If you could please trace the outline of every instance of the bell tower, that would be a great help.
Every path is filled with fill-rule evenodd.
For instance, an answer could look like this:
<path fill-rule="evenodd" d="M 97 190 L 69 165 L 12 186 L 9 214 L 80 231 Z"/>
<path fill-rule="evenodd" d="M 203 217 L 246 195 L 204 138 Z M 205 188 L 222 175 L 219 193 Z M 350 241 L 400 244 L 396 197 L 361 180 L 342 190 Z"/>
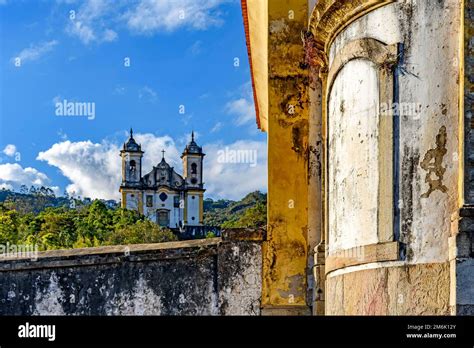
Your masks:
<path fill-rule="evenodd" d="M 191 141 L 186 146 L 181 157 L 183 161 L 183 177 L 185 182 L 186 192 L 185 190 L 184 224 L 190 226 L 201 226 L 203 223 L 203 197 L 204 193 L 203 182 L 203 159 L 205 155 L 202 151 L 202 147 L 198 146 L 194 139 L 194 132 L 192 132 Z"/>
<path fill-rule="evenodd" d="M 122 182 L 120 187 L 120 191 L 122 195 L 122 199 L 121 204 L 122 208 L 135 209 L 142 213 L 143 213 L 143 196 L 140 190 L 142 182 L 142 158 L 144 153 L 141 149 L 141 145 L 138 144 L 133 137 L 133 130 L 130 128 L 130 136 L 127 142 L 123 144 L 123 148 L 120 152 L 122 160 Z"/>
<path fill-rule="evenodd" d="M 140 183 L 142 175 L 142 158 L 144 153 L 141 149 L 141 145 L 137 144 L 133 136 L 133 131 L 134 130 L 130 129 L 130 136 L 127 142 L 123 144 L 123 149 L 121 150 L 122 164 L 122 185 L 127 186 L 129 185 L 132 186 Z"/>
<path fill-rule="evenodd" d="M 205 155 L 202 151 L 202 147 L 198 146 L 194 139 L 194 133 L 192 131 L 191 140 L 185 148 L 181 157 L 183 161 L 183 176 L 186 182 L 186 186 L 189 188 L 203 189 L 203 158 Z"/>

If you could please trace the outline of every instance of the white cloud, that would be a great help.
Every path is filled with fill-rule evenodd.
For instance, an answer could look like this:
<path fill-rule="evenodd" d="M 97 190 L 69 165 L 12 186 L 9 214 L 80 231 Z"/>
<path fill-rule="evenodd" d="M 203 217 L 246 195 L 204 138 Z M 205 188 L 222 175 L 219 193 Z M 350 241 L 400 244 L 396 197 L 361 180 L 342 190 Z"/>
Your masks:
<path fill-rule="evenodd" d="M 222 122 L 217 122 L 211 130 L 210 132 L 213 133 L 217 132 L 221 129 L 223 125 Z"/>
<path fill-rule="evenodd" d="M 89 141 L 75 142 L 65 141 L 60 143 L 54 144 L 51 148 L 44 152 L 39 153 L 37 159 L 45 161 L 50 165 L 54 166 L 60 169 L 63 175 L 69 179 L 72 183 L 65 189 L 70 193 L 74 193 L 83 197 L 98 198 L 118 198 L 118 185 L 120 178 L 120 161 L 118 155 L 119 151 L 118 146 L 110 144 L 94 144 Z"/>
<path fill-rule="evenodd" d="M 27 187 L 36 186 L 41 186 L 50 187 L 56 193 L 58 193 L 59 189 L 57 186 L 51 187 L 49 186 L 50 180 L 47 175 L 41 172 L 34 168 L 30 167 L 23 168 L 22 166 L 17 163 L 8 163 L 0 165 L 0 188 L 4 187 L 8 189 L 18 189 L 22 185 L 26 185 Z"/>
<path fill-rule="evenodd" d="M 121 180 L 121 160 L 119 155 L 121 146 L 110 142 L 94 143 L 90 141 L 83 141 L 77 142 L 65 141 L 53 145 L 50 149 L 39 153 L 37 159 L 45 161 L 50 165 L 59 168 L 63 175 L 72 182 L 66 189 L 69 193 L 74 193 L 83 197 L 110 199 L 119 199 L 119 187 Z M 137 134 L 133 137 L 141 144 L 146 152 L 143 165 L 143 175 L 161 160 L 161 151 L 164 149 L 171 165 L 176 164 L 173 160 L 180 157 L 172 139 L 168 136 L 158 137 L 151 134 Z"/>
<path fill-rule="evenodd" d="M 239 126 L 244 125 L 255 119 L 255 114 L 254 110 L 253 103 L 249 102 L 249 99 L 241 98 L 236 100 L 229 102 L 226 107 L 227 111 L 231 114 L 236 116 L 234 123 Z"/>
<path fill-rule="evenodd" d="M 9 191 L 14 191 L 15 188 L 10 184 L 2 183 L 0 183 L 0 189 L 11 190 Z M 0 4 L 1 6 L 1 2 Z"/>
<path fill-rule="evenodd" d="M 92 28 L 85 24 L 81 21 L 76 21 L 72 23 L 71 23 L 68 29 L 68 33 L 72 35 L 72 36 L 76 36 L 86 45 L 95 40 L 96 40 L 96 37 L 94 33 Z"/>
<path fill-rule="evenodd" d="M 195 56 L 199 55 L 202 51 L 202 41 L 200 40 L 198 40 L 192 44 L 188 49 L 188 52 L 192 53 L 190 54 L 194 56 Z"/>
<path fill-rule="evenodd" d="M 75 17 L 69 19 L 65 30 L 68 34 L 81 40 L 83 44 L 110 42 L 118 39 L 118 29 L 124 27 L 136 34 L 149 35 L 159 32 L 171 32 L 183 27 L 195 30 L 204 30 L 213 26 L 218 26 L 223 23 L 222 12 L 218 6 L 233 0 L 174 0 L 170 1 L 160 0 L 143 0 L 125 1 L 103 0 L 86 0 L 82 2 L 71 0 L 55 0 L 60 5 L 75 3 L 81 4 L 74 13 Z M 196 42 L 197 46 L 191 49 L 199 54 L 200 43 Z"/>
<path fill-rule="evenodd" d="M 8 144 L 3 150 L 3 153 L 6 155 L 11 157 L 14 156 L 17 151 L 17 150 L 16 146 L 12 144 Z"/>
<path fill-rule="evenodd" d="M 67 132 L 66 134 L 61 128 L 57 133 L 57 134 L 60 138 L 62 140 L 67 140 L 68 138 Z"/>
<path fill-rule="evenodd" d="M 103 36 L 103 40 L 106 42 L 110 42 L 114 41 L 118 38 L 118 34 L 114 31 L 110 29 L 106 29 L 104 32 Z"/>
<path fill-rule="evenodd" d="M 159 31 L 173 31 L 181 27 L 186 27 L 199 30 L 204 30 L 212 26 L 218 26 L 222 24 L 221 12 L 218 8 L 221 4 L 229 0 L 181 0 L 167 1 L 141 0 L 136 8 L 126 13 L 125 16 L 129 29 L 137 33 L 150 34 Z"/>
<path fill-rule="evenodd" d="M 227 113 L 235 116 L 234 123 L 238 126 L 242 126 L 256 120 L 252 91 L 251 83 L 248 82 L 240 87 L 240 97 L 231 101 L 227 103 L 225 108 Z"/>
<path fill-rule="evenodd" d="M 155 102 L 157 99 L 157 93 L 151 88 L 147 86 L 144 86 L 144 87 L 140 89 L 138 93 L 139 99 L 145 99 L 151 102 Z"/>
<path fill-rule="evenodd" d="M 108 199 L 119 199 L 119 187 L 121 180 L 121 160 L 119 154 L 122 145 L 106 141 L 99 143 L 88 141 L 75 142 L 65 141 L 53 145 L 50 149 L 39 153 L 37 159 L 45 161 L 50 165 L 59 168 L 65 177 L 71 181 L 70 185 L 66 188 L 68 192 L 84 197 Z M 267 159 L 266 144 L 261 142 L 241 140 L 231 144 L 204 144 L 203 148 L 206 155 L 204 165 L 204 178 L 207 197 L 241 199 L 246 193 L 259 189 L 266 190 L 266 167 Z M 165 159 L 178 173 L 182 174 L 182 166 L 180 157 L 182 149 L 177 147 L 176 142 L 169 136 L 157 136 L 148 133 L 146 134 L 133 134 L 136 141 L 141 144 L 144 151 L 143 175 L 151 171 L 152 167 L 161 161 L 162 155 L 161 150 L 165 150 Z M 227 145 L 229 149 L 256 151 L 258 157 L 254 167 L 248 163 L 220 163 L 218 159 L 218 151 L 224 149 Z M 127 136 L 123 135 L 125 141 Z"/>
<path fill-rule="evenodd" d="M 126 88 L 122 86 L 118 85 L 115 88 L 113 93 L 117 95 L 124 95 L 126 91 Z"/>
<path fill-rule="evenodd" d="M 19 58 L 22 64 L 28 61 L 34 61 L 38 59 L 47 53 L 53 50 L 58 43 L 59 42 L 55 40 L 51 40 L 53 41 L 43 42 L 33 46 L 33 44 L 28 48 L 23 49 L 21 52 L 14 57 L 11 58 L 12 63 L 15 63 L 16 59 Z"/>
<path fill-rule="evenodd" d="M 114 41 L 118 38 L 118 34 L 108 26 L 113 24 L 114 19 L 116 15 L 117 7 L 115 2 L 108 0 L 86 0 L 76 12 L 74 18 L 70 18 L 66 31 L 70 35 L 78 38 L 86 45 L 96 41 L 97 43 Z"/>
<path fill-rule="evenodd" d="M 209 144 L 205 146 L 204 150 L 206 154 L 204 168 L 204 180 L 207 195 L 216 198 L 240 199 L 250 192 L 257 190 L 266 191 L 267 185 L 267 146 L 265 142 L 244 140 L 240 140 L 230 144 Z M 254 164 L 250 163 L 232 163 L 232 161 L 221 161 L 220 154 L 226 151 L 245 151 L 249 154 L 256 155 L 256 160 Z"/>

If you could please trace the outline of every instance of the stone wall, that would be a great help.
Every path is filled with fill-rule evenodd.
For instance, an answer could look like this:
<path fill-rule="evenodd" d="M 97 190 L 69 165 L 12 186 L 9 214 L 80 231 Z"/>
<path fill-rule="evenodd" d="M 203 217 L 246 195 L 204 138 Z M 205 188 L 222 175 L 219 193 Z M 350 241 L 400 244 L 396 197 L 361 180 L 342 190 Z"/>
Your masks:
<path fill-rule="evenodd" d="M 0 259 L 0 315 L 260 315 L 262 257 L 261 253 L 262 231 L 228 230 L 219 238 L 166 243 L 119 246 L 40 252 L 36 260 L 24 259 Z"/>
<path fill-rule="evenodd" d="M 359 266 L 355 269 L 337 271 L 330 273 L 326 281 L 326 315 L 449 315 L 450 311 L 449 304 L 449 263 L 439 263 L 408 265 L 401 262 L 394 262 L 384 267 L 375 264 Z"/>

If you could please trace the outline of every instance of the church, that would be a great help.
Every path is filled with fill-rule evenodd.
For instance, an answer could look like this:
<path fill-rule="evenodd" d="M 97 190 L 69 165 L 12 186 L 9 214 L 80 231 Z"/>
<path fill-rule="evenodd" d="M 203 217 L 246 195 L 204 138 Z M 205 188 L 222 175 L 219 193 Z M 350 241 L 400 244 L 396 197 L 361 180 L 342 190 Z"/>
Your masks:
<path fill-rule="evenodd" d="M 137 211 L 161 226 L 182 231 L 191 227 L 199 227 L 203 225 L 203 195 L 205 191 L 203 181 L 203 159 L 205 155 L 194 139 L 194 132 L 192 133 L 191 140 L 186 146 L 181 156 L 183 163 L 183 175 L 178 174 L 165 160 L 164 151 L 161 161 L 148 173 L 142 176 L 142 161 L 144 153 L 140 145 L 134 140 L 132 128 L 129 138 L 120 152 L 122 160 L 122 181 L 120 188 L 122 198 L 121 205 L 124 208 Z"/>

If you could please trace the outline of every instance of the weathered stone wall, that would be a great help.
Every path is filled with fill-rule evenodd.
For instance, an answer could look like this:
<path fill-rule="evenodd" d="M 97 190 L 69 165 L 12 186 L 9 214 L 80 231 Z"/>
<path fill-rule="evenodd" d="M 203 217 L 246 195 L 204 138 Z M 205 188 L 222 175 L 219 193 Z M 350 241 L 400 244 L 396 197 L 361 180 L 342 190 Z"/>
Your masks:
<path fill-rule="evenodd" d="M 373 38 L 387 45 L 403 44 L 399 54 L 398 81 L 398 100 L 400 104 L 399 132 L 394 134 L 394 147 L 399 165 L 396 169 L 400 180 L 393 185 L 399 188 L 398 201 L 394 203 L 400 211 L 400 226 L 393 229 L 400 233 L 400 241 L 407 245 L 406 256 L 409 263 L 428 262 L 444 262 L 448 260 L 448 239 L 451 228 L 451 218 L 458 211 L 459 145 L 459 102 L 459 56 L 460 2 L 455 0 L 437 1 L 424 1 L 401 0 L 373 11 L 352 23 L 337 37 L 330 49 L 330 62 L 350 42 L 358 39 Z M 350 161 L 338 163 L 340 171 L 355 167 L 355 163 L 371 163 L 369 156 L 362 152 L 352 156 Z M 345 136 L 357 138 L 363 133 L 354 131 Z M 358 90 L 360 86 L 351 83 L 344 88 Z M 340 199 L 347 199 L 356 206 L 357 200 L 344 196 Z M 357 187 L 358 191 L 370 190 L 374 185 L 367 187 Z M 346 102 L 345 108 L 350 115 L 349 106 Z M 376 180 L 376 172 L 371 174 Z"/>
<path fill-rule="evenodd" d="M 449 315 L 449 263 L 435 263 L 429 264 L 407 265 L 402 262 L 394 262 L 381 268 L 376 264 L 361 266 L 346 271 L 342 270 L 331 273 L 326 280 L 326 315 Z"/>
<path fill-rule="evenodd" d="M 329 99 L 328 124 L 329 140 L 334 139 L 328 145 L 329 159 L 336 172 L 333 177 L 346 172 L 359 178 L 365 169 L 369 172 L 367 183 L 348 182 L 349 189 L 338 195 L 330 195 L 341 186 L 341 182 L 328 181 L 329 203 L 333 205 L 335 214 L 341 213 L 340 207 L 348 207 L 347 211 L 333 221 L 329 218 L 329 229 L 339 233 L 329 234 L 328 251 L 339 251 L 355 246 L 386 242 L 397 242 L 399 253 L 389 261 L 377 262 L 371 261 L 357 266 L 326 269 L 326 314 L 450 314 L 450 275 L 448 243 L 459 208 L 460 147 L 459 96 L 461 2 L 456 0 L 433 1 L 400 0 L 371 11 L 353 22 L 340 32 L 330 47 L 329 58 L 329 71 L 347 47 L 356 40 L 374 39 L 386 46 L 393 45 L 398 50 L 396 67 L 387 63 L 387 67 L 394 67 L 393 103 L 398 102 L 399 112 L 386 116 L 379 111 L 380 120 L 371 128 L 364 124 L 368 117 L 377 117 L 377 101 L 373 112 L 369 98 L 377 99 L 382 84 L 372 84 L 369 89 L 364 84 L 370 75 L 363 70 L 369 63 L 352 62 L 346 65 L 356 70 L 346 74 L 344 68 L 336 78 L 335 93 L 340 86 L 339 100 Z M 376 240 L 375 234 L 386 226 L 380 219 L 361 215 L 358 210 L 374 214 L 376 208 L 381 209 L 380 195 L 376 204 L 368 205 L 370 197 L 361 196 L 377 189 L 377 181 L 386 177 L 369 166 L 376 161 L 371 157 L 383 147 L 369 141 L 381 133 L 369 133 L 379 126 L 382 117 L 393 117 L 393 156 L 387 156 L 385 163 L 393 162 L 393 209 L 386 209 L 387 213 L 393 214 L 393 235 L 391 240 Z M 331 152 L 338 151 L 339 142 L 354 150 L 348 157 L 343 153 L 332 159 Z M 345 96 L 356 96 L 361 95 L 355 108 Z M 378 258 L 387 250 L 381 247 L 376 252 Z M 356 114 L 359 109 L 371 115 Z M 342 121 L 330 118 L 340 114 Z M 356 148 L 354 144 L 356 140 L 362 142 Z M 369 105 L 361 105 L 364 98 Z M 350 216 L 355 211 L 357 218 Z"/>
<path fill-rule="evenodd" d="M 224 233 L 222 238 L 165 243 L 136 245 L 127 247 L 120 246 L 41 252 L 37 260 L 3 259 L 0 263 L 0 315 L 256 315 L 260 314 L 261 280 L 262 257 L 261 252 L 262 233 L 258 231 L 246 231 L 232 230 Z"/>

